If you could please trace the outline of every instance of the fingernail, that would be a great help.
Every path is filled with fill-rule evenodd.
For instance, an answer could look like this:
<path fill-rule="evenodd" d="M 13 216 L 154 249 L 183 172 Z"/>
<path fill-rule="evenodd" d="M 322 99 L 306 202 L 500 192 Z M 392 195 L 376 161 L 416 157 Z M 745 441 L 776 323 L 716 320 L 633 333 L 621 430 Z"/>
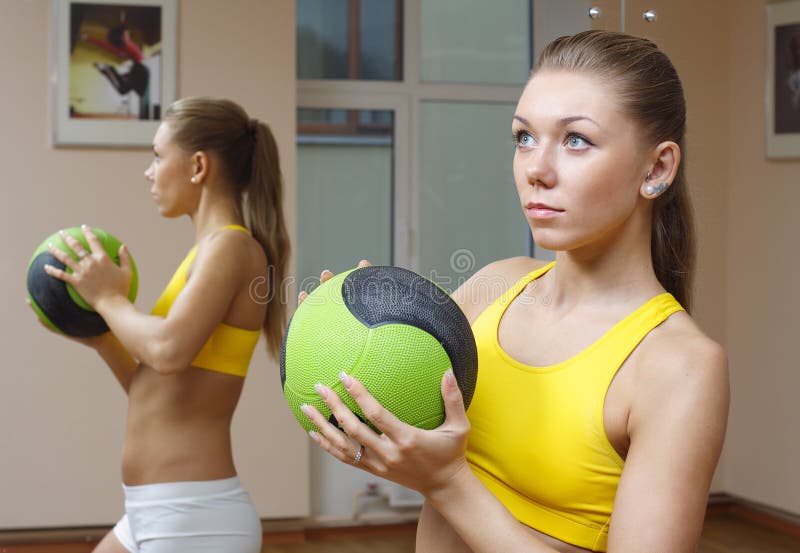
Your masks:
<path fill-rule="evenodd" d="M 308 416 L 309 415 L 310 415 L 309 405 L 304 403 L 300 407 L 301 411 Z"/>
<path fill-rule="evenodd" d="M 338 375 L 339 378 L 346 388 L 350 387 L 352 383 L 352 380 L 349 375 L 348 375 L 343 371 L 341 371 Z"/>
<path fill-rule="evenodd" d="M 53 246 L 52 242 L 48 242 L 47 247 L 52 249 L 53 247 L 54 249 L 54 244 Z"/>
<path fill-rule="evenodd" d="M 453 372 L 452 368 L 450 368 L 446 370 L 444 374 L 444 378 L 446 378 L 448 382 L 454 382 L 455 380 L 454 372 Z"/>
<path fill-rule="evenodd" d="M 327 399 L 327 391 L 325 387 L 321 383 L 317 383 L 313 385 L 315 389 L 322 399 Z"/>
<path fill-rule="evenodd" d="M 84 230 L 88 229 L 88 225 L 84 224 L 83 225 L 82 223 L 81 228 Z"/>
<path fill-rule="evenodd" d="M 313 430 L 309 430 L 309 435 L 315 442 L 319 440 L 319 436 L 317 432 Z"/>

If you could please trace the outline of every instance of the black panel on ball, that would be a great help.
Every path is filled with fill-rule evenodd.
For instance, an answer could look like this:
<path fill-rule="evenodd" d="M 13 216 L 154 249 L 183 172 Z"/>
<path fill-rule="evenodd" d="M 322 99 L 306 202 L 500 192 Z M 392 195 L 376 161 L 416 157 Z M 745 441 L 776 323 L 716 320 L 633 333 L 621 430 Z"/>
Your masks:
<path fill-rule="evenodd" d="M 410 270 L 388 266 L 369 266 L 351 272 L 342 282 L 342 294 L 345 304 L 353 315 L 369 327 L 395 323 L 407 324 L 420 328 L 434 337 L 439 341 L 450 359 L 454 373 L 463 397 L 465 408 L 469 406 L 474 393 L 478 370 L 477 351 L 473 334 L 467 318 L 448 294 L 429 280 Z"/>
<path fill-rule="evenodd" d="M 284 335 L 282 342 L 280 354 L 280 360 L 279 364 L 281 384 L 282 389 L 286 388 L 285 387 L 286 375 L 286 350 L 287 340 L 289 332 L 293 318 L 293 315 L 289 320 L 285 330 Z"/>
<path fill-rule="evenodd" d="M 44 269 L 44 265 L 48 264 L 57 268 L 64 270 L 66 266 L 48 252 L 43 252 L 32 261 L 27 276 L 27 289 L 33 300 L 53 325 L 65 334 L 77 337 L 87 337 L 96 336 L 107 332 L 109 328 L 101 316 L 95 312 L 89 311 L 75 304 L 68 291 L 66 283 L 47 274 Z"/>

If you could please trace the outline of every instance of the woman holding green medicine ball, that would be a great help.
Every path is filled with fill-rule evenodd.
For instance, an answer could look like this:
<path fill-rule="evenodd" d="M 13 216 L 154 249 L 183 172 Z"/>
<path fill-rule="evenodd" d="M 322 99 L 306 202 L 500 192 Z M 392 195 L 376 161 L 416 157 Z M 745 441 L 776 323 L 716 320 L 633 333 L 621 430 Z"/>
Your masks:
<path fill-rule="evenodd" d="M 684 171 L 686 108 L 682 84 L 671 61 L 649 40 L 619 33 L 589 31 L 557 39 L 545 47 L 523 90 L 510 123 L 514 149 L 512 165 L 519 205 L 538 247 L 557 252 L 553 264 L 523 256 L 497 261 L 479 270 L 452 295 L 471 323 L 478 351 L 478 379 L 470 407 L 466 411 L 452 373 L 445 373 L 441 386 L 447 420 L 434 431 L 407 426 L 376 401 L 354 375 L 340 374 L 341 384 L 379 434 L 354 416 L 331 386 L 317 384 L 316 389 L 341 429 L 308 404 L 302 410 L 316 428 L 310 435 L 317 445 L 339 460 L 421 492 L 426 498 L 417 529 L 416 553 L 584 553 L 694 552 L 702 530 L 710 484 L 724 441 L 729 401 L 727 361 L 724 349 L 705 334 L 689 314 L 695 240 Z M 457 138 L 447 148 L 460 148 Z"/>
<path fill-rule="evenodd" d="M 50 252 L 53 247 L 70 255 L 74 261 L 81 261 L 75 250 L 87 252 L 90 247 L 81 227 L 72 227 L 55 233 L 44 240 L 34 253 L 28 265 L 26 282 L 28 293 L 28 302 L 45 325 L 51 329 L 72 337 L 89 338 L 106 333 L 109 329 L 105 322 L 71 286 L 49 275 L 48 270 L 53 268 L 54 263 L 61 270 L 69 269 Z M 116 265 L 120 265 L 121 242 L 117 238 L 101 229 L 90 229 L 106 253 Z M 131 302 L 135 301 L 138 289 L 138 277 L 135 264 L 131 255 L 126 255 L 126 261 L 130 276 L 129 290 L 127 296 Z M 77 240 L 78 244 L 74 244 L 71 249 L 65 241 L 64 236 Z"/>
<path fill-rule="evenodd" d="M 49 250 L 70 272 L 49 266 L 47 273 L 71 285 L 107 323 L 111 332 L 79 341 L 97 350 L 128 394 L 129 404 L 122 462 L 126 514 L 96 547 L 95 553 L 155 553 L 200 552 L 259 553 L 263 533 L 257 512 L 238 479 L 231 446 L 230 426 L 256 343 L 263 331 L 270 355 L 278 356 L 286 314 L 278 289 L 286 274 L 289 246 L 282 208 L 282 178 L 276 142 L 268 126 L 248 115 L 237 103 L 222 99 L 195 97 L 178 100 L 168 108 L 153 140 L 154 159 L 144 173 L 160 215 L 170 218 L 189 216 L 194 226 L 195 242 L 149 314 L 139 311 L 127 296 L 132 273 L 127 250 L 121 247 L 119 267 L 111 260 L 89 228 L 83 229 L 88 249 L 67 233 L 61 236 L 76 258 L 54 247 Z M 253 296 L 253 283 L 266 292 L 260 297 Z"/>

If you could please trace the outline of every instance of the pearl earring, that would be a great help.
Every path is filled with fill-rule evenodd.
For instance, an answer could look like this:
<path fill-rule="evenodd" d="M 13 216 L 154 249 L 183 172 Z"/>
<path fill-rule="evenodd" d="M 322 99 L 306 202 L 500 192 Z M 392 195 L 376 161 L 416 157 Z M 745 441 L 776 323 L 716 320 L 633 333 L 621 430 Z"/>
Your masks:
<path fill-rule="evenodd" d="M 649 196 L 657 196 L 664 192 L 670 185 L 671 183 L 663 182 L 656 185 L 646 185 L 644 189 L 645 194 Z"/>
<path fill-rule="evenodd" d="M 190 182 L 194 184 L 196 184 L 198 181 L 196 176 L 192 176 L 190 179 Z"/>

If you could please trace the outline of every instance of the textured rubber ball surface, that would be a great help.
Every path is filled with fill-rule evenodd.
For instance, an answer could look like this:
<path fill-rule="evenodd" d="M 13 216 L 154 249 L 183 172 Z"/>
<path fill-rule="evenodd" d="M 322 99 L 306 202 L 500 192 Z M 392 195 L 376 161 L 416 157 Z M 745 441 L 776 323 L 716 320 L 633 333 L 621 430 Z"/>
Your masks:
<path fill-rule="evenodd" d="M 71 251 L 58 233 L 54 233 L 43 241 L 34 252 L 27 268 L 26 279 L 28 297 L 34 310 L 42 321 L 56 331 L 75 337 L 88 337 L 100 335 L 109 330 L 107 325 L 100 315 L 93 310 L 73 288 L 62 281 L 47 274 L 43 267 L 48 264 L 60 269 L 69 271 L 66 266 L 55 258 L 46 247 L 50 243 L 67 253 Z M 119 266 L 118 252 L 121 242 L 110 234 L 94 227 L 93 231 L 112 260 Z M 133 302 L 136 298 L 138 287 L 138 276 L 135 264 L 131 256 L 131 265 L 133 273 L 128 298 Z M 79 226 L 64 230 L 81 243 L 88 252 L 89 246 Z M 72 253 L 73 260 L 78 258 Z"/>
<path fill-rule="evenodd" d="M 343 388 L 337 376 L 341 370 L 358 378 L 378 401 L 403 421 L 421 428 L 434 428 L 444 421 L 444 410 L 440 389 L 441 378 L 447 368 L 452 367 L 467 408 L 473 395 L 477 378 L 477 351 L 469 323 L 461 310 L 445 292 L 431 281 L 411 271 L 397 267 L 375 266 L 355 269 L 335 276 L 318 287 L 298 308 L 288 326 L 281 351 L 280 374 L 285 397 L 297 420 L 307 430 L 313 428 L 299 407 L 304 403 L 316 406 L 327 419 L 332 416 L 313 388 L 317 382 L 330 386 L 357 416 L 364 420 L 363 413 Z"/>

